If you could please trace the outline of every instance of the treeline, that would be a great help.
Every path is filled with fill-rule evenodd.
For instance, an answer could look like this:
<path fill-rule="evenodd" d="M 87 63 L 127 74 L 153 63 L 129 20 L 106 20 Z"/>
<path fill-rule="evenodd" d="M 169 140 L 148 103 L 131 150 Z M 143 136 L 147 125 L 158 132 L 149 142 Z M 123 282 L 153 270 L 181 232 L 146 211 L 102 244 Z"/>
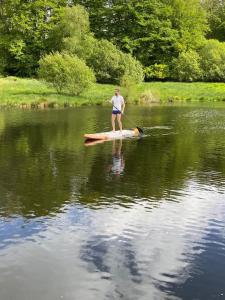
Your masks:
<path fill-rule="evenodd" d="M 148 80 L 211 81 L 225 81 L 225 2 L 221 0 L 129 0 L 125 1 L 119 0 L 69 0 L 0 0 L 0 73 L 8 75 L 27 76 L 34 76 L 38 73 L 50 81 L 61 81 L 61 85 L 54 83 L 58 90 L 63 90 L 68 82 L 67 89 L 77 90 L 75 78 L 79 78 L 79 82 L 83 80 L 84 87 L 93 81 L 114 83 L 132 80 L 137 83 L 144 78 Z M 76 68 L 77 72 L 71 72 Z M 42 68 L 38 71 L 40 64 Z"/>

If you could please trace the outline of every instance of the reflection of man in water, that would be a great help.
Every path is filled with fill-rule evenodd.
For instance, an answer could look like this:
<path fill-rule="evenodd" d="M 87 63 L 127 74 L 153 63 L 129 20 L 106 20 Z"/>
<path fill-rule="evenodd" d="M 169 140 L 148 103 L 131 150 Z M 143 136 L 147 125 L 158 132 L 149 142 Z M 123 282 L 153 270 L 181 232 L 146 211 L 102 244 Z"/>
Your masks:
<path fill-rule="evenodd" d="M 113 140 L 112 145 L 112 165 L 110 166 L 110 170 L 113 174 L 118 175 L 122 174 L 124 170 L 125 166 L 125 162 L 124 161 L 122 152 L 121 154 L 122 144 L 122 138 L 121 140 L 120 138 L 119 143 L 117 148 L 116 142 L 117 141 Z"/>

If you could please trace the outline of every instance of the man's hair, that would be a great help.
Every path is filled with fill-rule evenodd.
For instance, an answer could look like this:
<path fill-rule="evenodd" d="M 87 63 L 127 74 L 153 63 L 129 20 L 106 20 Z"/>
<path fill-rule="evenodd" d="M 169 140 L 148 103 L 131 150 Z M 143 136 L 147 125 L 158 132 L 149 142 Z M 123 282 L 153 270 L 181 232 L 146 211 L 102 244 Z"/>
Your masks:
<path fill-rule="evenodd" d="M 118 88 L 116 88 L 115 91 L 120 92 L 120 89 Z"/>

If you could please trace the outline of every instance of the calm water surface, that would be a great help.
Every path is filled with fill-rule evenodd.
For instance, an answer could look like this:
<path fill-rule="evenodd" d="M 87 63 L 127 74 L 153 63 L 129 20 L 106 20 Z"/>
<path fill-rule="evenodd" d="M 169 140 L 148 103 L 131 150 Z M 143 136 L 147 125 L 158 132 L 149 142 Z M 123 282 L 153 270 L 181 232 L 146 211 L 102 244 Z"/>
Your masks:
<path fill-rule="evenodd" d="M 92 146 L 84 146 L 82 134 L 109 130 L 110 109 L 100 107 L 65 110 L 29 111 L 0 111 L 0 300 L 7 300 L 81 300 L 125 299 L 129 300 L 174 299 L 225 299 L 225 104 L 224 107 L 189 106 L 177 107 L 173 106 L 148 108 L 128 107 L 127 112 L 137 125 L 144 127 L 146 135 L 141 139 L 132 139 L 105 143 Z"/>

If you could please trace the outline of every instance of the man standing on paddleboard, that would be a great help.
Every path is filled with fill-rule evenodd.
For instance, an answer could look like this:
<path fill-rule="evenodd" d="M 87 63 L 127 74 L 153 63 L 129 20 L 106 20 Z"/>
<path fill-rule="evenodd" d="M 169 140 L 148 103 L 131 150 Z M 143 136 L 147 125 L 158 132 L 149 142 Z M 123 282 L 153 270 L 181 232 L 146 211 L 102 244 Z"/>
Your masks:
<path fill-rule="evenodd" d="M 124 99 L 120 94 L 120 90 L 118 89 L 115 90 L 115 95 L 112 97 L 111 102 L 113 106 L 111 121 L 112 121 L 112 125 L 113 133 L 115 130 L 115 120 L 117 117 L 117 121 L 119 126 L 119 128 L 122 133 L 122 125 L 121 114 L 125 113 L 124 112 L 125 107 L 125 103 Z"/>

